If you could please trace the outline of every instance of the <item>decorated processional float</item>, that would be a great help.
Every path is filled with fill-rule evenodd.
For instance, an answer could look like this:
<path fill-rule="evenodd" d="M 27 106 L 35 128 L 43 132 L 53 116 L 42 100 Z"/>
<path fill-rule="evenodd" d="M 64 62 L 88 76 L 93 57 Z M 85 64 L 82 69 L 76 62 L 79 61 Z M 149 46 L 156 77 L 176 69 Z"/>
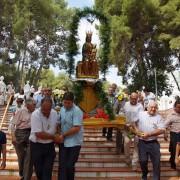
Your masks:
<path fill-rule="evenodd" d="M 106 93 L 104 92 L 103 85 L 102 81 L 99 78 L 99 65 L 97 59 L 97 51 L 96 44 L 91 43 L 93 33 L 91 31 L 87 31 L 89 32 L 86 32 L 86 40 L 82 48 L 82 60 L 77 62 L 76 71 L 76 80 L 75 80 L 73 88 L 75 95 L 77 103 L 84 113 L 84 117 L 83 117 L 85 121 L 90 121 L 92 124 L 92 121 L 100 121 L 104 122 L 105 121 L 112 120 L 115 118 L 112 107 L 108 100 Z"/>
<path fill-rule="evenodd" d="M 122 128 L 125 123 L 125 117 L 115 116 L 112 106 L 108 100 L 107 94 L 105 93 L 102 80 L 100 80 L 99 75 L 99 71 L 103 74 L 105 80 L 105 75 L 108 69 L 108 64 L 110 37 L 110 28 L 107 17 L 93 9 L 86 8 L 83 10 L 77 10 L 70 27 L 70 34 L 68 44 L 68 51 L 67 56 L 69 60 L 68 63 L 68 71 L 70 78 L 73 73 L 74 69 L 76 76 L 73 80 L 73 91 L 75 95 L 75 101 L 78 106 L 83 110 L 84 114 L 84 126 L 101 127 L 113 127 Z M 75 68 L 75 61 L 74 56 L 78 55 L 78 47 L 77 43 L 78 39 L 78 28 L 79 22 L 81 18 L 86 18 L 88 22 L 93 23 L 95 18 L 99 20 L 101 24 L 100 29 L 100 47 L 101 49 L 100 58 L 97 59 L 97 47 L 92 41 L 93 32 L 87 30 L 86 35 L 85 42 L 82 48 L 82 59 L 78 62 Z"/>
<path fill-rule="evenodd" d="M 69 38 L 68 43 L 68 51 L 67 55 L 68 59 L 68 71 L 70 78 L 76 69 L 76 77 L 73 81 L 73 91 L 75 95 L 75 101 L 84 112 L 84 120 L 83 122 L 84 126 L 89 127 L 99 128 L 106 127 L 115 127 L 117 130 L 116 138 L 117 152 L 123 152 L 123 140 L 121 130 L 125 128 L 131 134 L 139 134 L 142 132 L 138 132 L 131 126 L 125 126 L 125 116 L 117 116 L 114 114 L 112 106 L 108 100 L 107 94 L 105 93 L 102 82 L 99 78 L 99 71 L 103 74 L 105 80 L 105 76 L 108 69 L 109 61 L 108 59 L 110 50 L 109 46 L 110 44 L 110 27 L 108 19 L 104 14 L 93 9 L 87 8 L 81 10 L 77 9 L 75 14 L 73 17 L 72 22 L 70 26 Z M 93 23 L 95 19 L 98 19 L 101 24 L 99 28 L 100 32 L 100 47 L 101 51 L 100 56 L 97 61 L 97 49 L 96 45 L 91 42 L 93 33 L 90 31 L 86 31 L 86 37 L 85 42 L 82 48 L 82 58 L 77 64 L 75 69 L 75 60 L 74 58 L 78 53 L 79 55 L 77 41 L 78 43 L 78 26 L 81 18 L 86 18 L 88 22 Z"/>

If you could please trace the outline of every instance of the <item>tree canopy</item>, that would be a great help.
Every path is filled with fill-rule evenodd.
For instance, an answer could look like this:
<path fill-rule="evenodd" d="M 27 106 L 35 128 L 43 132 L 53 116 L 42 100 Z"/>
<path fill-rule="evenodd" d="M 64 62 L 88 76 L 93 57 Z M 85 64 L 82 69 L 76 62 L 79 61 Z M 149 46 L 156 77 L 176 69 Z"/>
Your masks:
<path fill-rule="evenodd" d="M 53 89 L 57 88 L 61 89 L 62 87 L 66 87 L 70 90 L 72 88 L 72 84 L 73 84 L 69 77 L 66 73 L 60 73 L 57 75 L 55 75 L 53 71 L 49 69 L 44 69 L 41 74 L 39 79 L 38 86 L 49 87 L 53 88 Z"/>
<path fill-rule="evenodd" d="M 140 89 L 144 86 L 155 92 L 155 75 L 157 78 L 157 83 L 159 96 L 165 90 L 167 94 L 171 92 L 171 87 L 168 83 L 168 77 L 166 72 L 170 72 L 174 78 L 179 89 L 180 87 L 173 73 L 175 69 L 179 68 L 180 60 L 180 0 L 95 0 L 95 4 L 94 9 L 87 9 L 89 13 L 98 12 L 95 18 L 100 18 L 99 14 L 110 22 L 100 26 L 100 38 L 103 44 L 105 61 L 104 65 L 101 70 L 105 73 L 107 69 L 107 65 L 115 64 L 118 68 L 119 74 L 123 76 L 123 81 L 132 91 Z M 30 83 L 36 86 L 42 79 L 46 75 L 45 70 L 52 66 L 57 66 L 61 69 L 70 69 L 70 64 L 65 59 L 65 54 L 68 54 L 69 44 L 74 46 L 71 49 L 75 50 L 75 56 L 78 47 L 73 45 L 75 39 L 69 43 L 74 36 L 69 36 L 72 32 L 76 32 L 77 28 L 72 25 L 78 26 L 79 18 L 86 16 L 87 12 L 68 8 L 65 0 L 0 0 L 0 63 L 1 75 L 5 75 L 8 81 L 13 79 L 16 84 L 23 85 L 25 80 L 30 80 Z M 48 71 L 49 76 L 54 79 L 53 75 Z M 79 12 L 79 16 L 75 15 L 75 12 Z M 107 24 L 108 28 L 112 31 L 107 31 Z M 45 79 L 43 83 L 47 83 Z M 74 57 L 68 56 L 72 59 Z"/>
<path fill-rule="evenodd" d="M 66 63 L 63 58 L 63 54 L 65 53 L 66 44 L 66 40 L 68 35 L 68 28 L 71 16 L 72 16 L 73 12 L 72 10 L 67 8 L 67 2 L 60 0 L 36 0 L 38 1 L 30 0 L 16 0 L 7 1 L 3 0 L 0 5 L 1 9 L 0 14 L 0 30 L 1 34 L 0 39 L 1 40 L 0 47 L 0 57 L 2 60 L 2 66 L 9 65 L 10 68 L 15 66 L 19 76 L 16 78 L 19 80 L 19 84 L 23 85 L 23 84 L 26 79 L 30 80 L 31 84 L 37 85 L 40 75 L 43 69 L 47 69 L 51 65 L 55 66 L 59 66 L 59 68 L 66 68 Z M 15 58 L 13 59 L 9 58 L 9 53 L 15 53 Z"/>
<path fill-rule="evenodd" d="M 123 77 L 124 81 L 132 91 L 140 89 L 144 86 L 155 92 L 155 85 L 154 80 L 156 71 L 158 92 L 160 95 L 165 90 L 168 94 L 172 90 L 168 83 L 168 78 L 165 72 L 174 70 L 173 62 L 176 57 L 179 62 L 179 39 L 180 23 L 179 19 L 180 12 L 179 8 L 180 2 L 176 0 L 169 1 L 167 0 L 162 1 L 158 0 L 109 0 L 95 0 L 95 8 L 104 13 L 111 19 L 111 27 L 112 31 L 111 36 L 111 50 L 110 57 L 111 63 L 117 65 L 119 72 Z"/>

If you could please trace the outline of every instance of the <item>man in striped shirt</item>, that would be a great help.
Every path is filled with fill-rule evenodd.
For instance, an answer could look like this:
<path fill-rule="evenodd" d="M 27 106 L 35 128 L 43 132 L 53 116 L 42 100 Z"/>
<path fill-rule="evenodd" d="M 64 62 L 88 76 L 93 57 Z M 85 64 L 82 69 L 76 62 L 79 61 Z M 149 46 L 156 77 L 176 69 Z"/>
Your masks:
<path fill-rule="evenodd" d="M 136 127 L 135 127 L 138 132 L 139 138 L 138 146 L 139 154 L 139 159 L 142 172 L 142 178 L 143 180 L 147 180 L 148 168 L 148 161 L 149 155 L 153 165 L 153 180 L 159 180 L 160 178 L 160 146 L 157 140 L 157 136 L 164 133 L 165 127 L 164 121 L 163 121 L 162 117 L 158 114 L 157 113 L 157 103 L 154 101 L 150 101 L 147 107 L 147 111 L 143 111 L 139 113 L 139 116 L 137 121 L 136 122 Z"/>
<path fill-rule="evenodd" d="M 174 111 L 170 113 L 167 117 L 167 119 L 165 123 L 166 127 L 170 126 L 170 139 L 169 150 L 171 154 L 170 158 L 169 162 L 170 160 L 171 167 L 172 169 L 176 169 L 175 159 L 176 149 L 176 145 L 178 141 L 178 137 L 180 134 L 180 101 L 179 99 L 175 102 L 174 107 Z"/>

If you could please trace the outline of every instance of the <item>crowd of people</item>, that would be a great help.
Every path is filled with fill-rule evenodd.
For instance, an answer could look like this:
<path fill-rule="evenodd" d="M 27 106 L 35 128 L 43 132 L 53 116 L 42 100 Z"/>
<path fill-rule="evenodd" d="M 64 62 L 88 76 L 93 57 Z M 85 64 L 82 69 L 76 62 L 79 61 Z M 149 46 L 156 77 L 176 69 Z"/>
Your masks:
<path fill-rule="evenodd" d="M 56 155 L 55 150 L 55 144 L 59 145 L 59 161 L 60 163 L 58 172 L 58 179 L 69 180 L 74 179 L 75 169 L 75 163 L 77 162 L 83 140 L 83 128 L 82 124 L 83 114 L 79 107 L 74 104 L 74 97 L 73 93 L 68 91 L 66 87 L 60 90 L 56 88 L 53 92 L 51 88 L 45 87 L 36 92 L 31 90 L 29 83 L 28 81 L 19 93 L 11 92 L 11 96 L 13 100 L 11 104 L 15 104 L 15 109 L 13 109 L 13 116 L 10 121 L 9 130 L 12 136 L 12 143 L 15 149 L 18 158 L 19 172 L 20 178 L 24 180 L 30 180 L 34 169 L 36 175 L 39 180 L 50 180 L 52 177 L 52 172 L 54 161 Z M 6 168 L 6 134 L 0 130 L 0 141 L 3 157 L 1 165 L 1 169 Z M 4 105 L 7 100 L 6 93 L 3 93 L 4 98 L 2 105 Z"/>
<path fill-rule="evenodd" d="M 62 179 L 66 180 L 74 179 L 74 171 L 75 163 L 77 162 L 83 139 L 82 133 L 83 133 L 82 121 L 83 115 L 82 111 L 74 103 L 74 95 L 70 92 L 66 92 L 63 97 L 63 105 L 59 114 L 54 108 L 54 102 L 50 92 L 52 90 L 49 88 L 44 88 L 41 92 L 42 98 L 28 98 L 24 100 L 24 106 L 22 103 L 20 108 L 17 110 L 14 115 L 11 122 L 12 142 L 15 148 L 17 154 L 19 167 L 19 174 L 22 180 L 30 180 L 32 176 L 33 166 L 37 177 L 40 180 L 50 180 L 52 176 L 52 172 L 54 160 L 56 155 L 55 150 L 55 144 L 58 144 L 59 148 L 59 163 L 60 161 L 59 170 L 59 174 L 58 179 Z"/>
<path fill-rule="evenodd" d="M 12 143 L 17 153 L 20 177 L 24 180 L 30 180 L 34 169 L 36 175 L 39 180 L 51 180 L 54 160 L 56 155 L 55 150 L 55 143 L 59 148 L 59 159 L 58 180 L 73 180 L 75 175 L 75 163 L 77 162 L 83 141 L 83 112 L 78 106 L 74 104 L 74 95 L 66 88 L 53 90 L 47 87 L 39 89 L 36 93 L 33 87 L 27 82 L 23 89 L 16 95 L 12 82 L 8 85 L 9 93 L 13 100 L 10 104 L 16 104 L 16 109 L 10 122 L 9 128 L 12 135 Z M 172 111 L 165 119 L 158 113 L 158 107 L 155 96 L 152 92 L 145 88 L 143 92 L 132 92 L 130 95 L 127 90 L 121 93 L 118 92 L 117 84 L 113 84 L 108 87 L 107 97 L 116 115 L 120 115 L 124 114 L 126 118 L 125 129 L 121 132 L 124 140 L 124 152 L 126 163 L 132 166 L 132 170 L 136 171 L 139 161 L 142 172 L 142 179 L 147 180 L 148 168 L 148 157 L 152 161 L 153 167 L 153 180 L 160 180 L 160 146 L 157 139 L 158 135 L 163 134 L 170 131 L 170 145 L 169 147 L 171 168 L 176 169 L 176 165 L 180 164 L 180 99 L 177 98 Z M 1 166 L 1 170 L 6 167 L 6 134 L 0 130 L 0 150 L 3 155 Z M 113 141 L 113 128 L 102 128 L 102 134 L 109 142 Z M 130 156 L 130 144 L 134 143 L 133 157 Z M 5 95 L 2 86 L 3 78 L 0 78 L 1 95 Z"/>
<path fill-rule="evenodd" d="M 165 141 L 167 140 L 166 136 L 169 131 L 170 133 L 170 140 L 169 147 L 170 157 L 169 161 L 172 169 L 176 169 L 176 164 L 180 165 L 180 141 L 180 98 L 176 97 L 173 109 L 166 117 L 162 117 L 158 110 L 158 104 L 155 95 L 146 88 L 145 88 L 143 92 L 137 91 L 130 94 L 126 92 L 119 94 L 117 92 L 117 86 L 113 83 L 108 89 L 108 98 L 116 115 L 121 114 L 125 115 L 126 119 L 126 123 L 125 128 L 121 133 L 123 138 L 124 144 L 124 150 L 125 160 L 127 164 L 131 166 L 133 171 L 136 171 L 139 161 L 142 172 L 142 179 L 147 180 L 148 168 L 148 157 L 152 161 L 153 169 L 153 180 L 160 180 L 160 147 L 159 143 L 157 139 L 160 134 L 164 134 Z M 113 128 L 103 128 L 102 135 L 106 137 L 108 141 L 112 141 Z M 132 143 L 134 144 L 133 154 L 131 158 L 130 151 L 130 147 Z"/>

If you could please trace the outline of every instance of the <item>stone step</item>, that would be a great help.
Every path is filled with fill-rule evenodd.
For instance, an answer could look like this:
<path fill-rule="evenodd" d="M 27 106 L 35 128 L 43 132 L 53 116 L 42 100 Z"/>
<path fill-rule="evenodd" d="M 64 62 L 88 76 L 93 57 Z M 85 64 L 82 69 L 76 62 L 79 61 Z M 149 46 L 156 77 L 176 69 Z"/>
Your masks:
<path fill-rule="evenodd" d="M 101 168 L 94 167 L 88 168 L 90 167 L 76 167 L 76 177 L 85 177 L 83 178 L 90 177 L 95 177 L 93 178 L 100 177 L 124 177 L 128 176 L 135 177 L 133 176 L 139 177 L 137 176 L 141 177 L 141 171 L 139 168 L 137 172 L 131 170 L 131 168 L 125 167 L 110 167 L 112 168 L 106 167 L 99 167 Z M 176 171 L 173 170 L 168 167 L 162 167 L 161 170 L 161 176 L 169 177 L 173 176 L 178 177 L 180 177 L 180 172 Z M 10 170 L 12 175 L 18 176 L 18 170 L 17 166 L 9 165 L 9 166 L 7 165 L 6 169 L 2 171 L 0 171 L 0 175 L 8 175 L 9 173 Z M 55 176 L 57 173 L 58 168 L 56 167 L 54 167 L 53 171 Z M 150 177 L 152 173 L 152 169 L 150 166 L 149 171 L 149 172 Z"/>
<path fill-rule="evenodd" d="M 90 177 L 119 177 L 134 176 L 132 177 L 137 176 L 141 177 L 141 173 L 140 169 L 136 172 L 132 171 L 131 168 L 124 167 L 118 168 L 114 167 L 116 168 L 111 167 L 110 169 L 108 168 L 76 168 L 76 176 L 79 177 L 85 177 L 83 178 Z M 180 174 L 178 172 L 171 169 L 170 168 L 162 167 L 161 170 L 161 176 L 169 176 L 167 177 L 175 176 L 179 176 Z M 150 170 L 150 177 L 151 175 L 152 169 L 148 169 Z"/>
<path fill-rule="evenodd" d="M 116 147 L 109 147 L 103 146 L 105 147 L 101 146 L 103 147 L 99 146 L 99 147 L 94 146 L 96 147 L 87 146 L 83 146 L 81 149 L 82 152 L 115 152 L 117 151 Z M 160 150 L 162 155 L 166 155 L 170 153 L 169 152 L 167 148 L 166 147 L 162 147 L 164 148 L 160 148 L 162 149 Z M 12 150 L 15 150 L 11 148 L 13 147 L 10 145 L 8 146 L 7 147 L 7 152 L 16 152 Z M 131 154 L 133 151 L 133 147 L 131 147 L 130 150 Z M 57 152 L 59 148 L 56 148 Z"/>
<path fill-rule="evenodd" d="M 98 158 L 94 159 L 90 158 L 79 158 L 77 163 L 76 166 L 77 167 L 90 167 L 88 168 L 95 167 L 99 168 L 104 167 L 110 167 L 108 168 L 115 167 L 127 167 L 124 156 L 117 158 L 108 158 L 104 159 Z M 7 163 L 6 161 L 7 166 L 12 166 L 10 165 L 17 166 L 18 169 L 18 166 L 17 157 L 16 156 L 12 157 L 7 158 Z M 161 157 L 161 166 L 164 167 L 170 167 L 170 163 L 169 165 L 168 159 L 164 158 L 162 159 Z M 54 166 L 58 166 L 58 157 L 55 159 Z M 149 167 L 153 166 L 152 165 L 150 161 L 149 162 Z"/>
<path fill-rule="evenodd" d="M 78 161 L 76 165 L 76 180 L 107 180 L 105 179 L 112 180 L 139 180 L 141 176 L 140 167 L 137 172 L 132 171 L 132 169 L 126 165 L 124 155 L 120 154 L 119 156 L 116 152 L 116 145 L 115 140 L 116 130 L 113 131 L 113 142 L 108 142 L 105 137 L 102 137 L 102 128 L 95 129 L 91 128 L 85 128 L 84 133 L 84 142 Z M 9 120 L 12 114 L 10 111 L 7 115 L 2 127 L 7 134 L 8 143 L 7 144 L 7 166 L 5 170 L 0 171 L 0 180 L 12 180 L 8 175 L 13 175 L 14 180 L 18 179 L 18 169 L 17 156 L 14 149 L 12 150 L 10 149 L 12 145 L 11 142 L 11 137 L 8 132 Z M 164 141 L 163 135 L 161 135 L 159 139 L 161 146 L 161 154 L 162 152 L 161 161 L 161 179 L 164 180 L 168 179 L 172 177 L 176 178 L 180 176 L 178 172 L 171 169 L 168 162 L 169 158 L 168 146 L 169 142 Z M 57 179 L 58 160 L 58 156 L 56 156 L 53 173 L 54 175 L 52 179 L 53 180 Z M 153 165 L 149 163 L 150 171 Z M 149 175 L 151 177 L 147 180 L 151 179 L 152 174 L 151 171 Z M 133 143 L 130 150 L 133 151 Z M 58 147 L 56 147 L 56 151 L 58 152 Z M 7 176 L 1 176 L 5 174 Z M 34 177 L 33 180 L 37 180 Z"/>
<path fill-rule="evenodd" d="M 78 177 L 74 179 L 77 180 L 140 180 L 139 176 L 130 177 L 126 176 L 127 177 L 106 177 L 108 178 L 102 177 L 104 178 L 98 177 L 86 177 L 86 179 L 83 178 L 85 177 L 80 178 L 82 177 Z M 19 180 L 19 177 L 17 176 L 0 176 L 0 179 L 3 180 Z M 171 177 L 173 178 L 165 177 L 161 177 L 162 180 L 180 180 L 179 177 Z M 52 179 L 53 180 L 57 180 L 57 176 L 53 176 Z M 37 180 L 36 177 L 35 178 L 33 175 L 32 180 Z M 148 178 L 147 180 L 151 180 L 153 178 L 149 177 Z"/>

